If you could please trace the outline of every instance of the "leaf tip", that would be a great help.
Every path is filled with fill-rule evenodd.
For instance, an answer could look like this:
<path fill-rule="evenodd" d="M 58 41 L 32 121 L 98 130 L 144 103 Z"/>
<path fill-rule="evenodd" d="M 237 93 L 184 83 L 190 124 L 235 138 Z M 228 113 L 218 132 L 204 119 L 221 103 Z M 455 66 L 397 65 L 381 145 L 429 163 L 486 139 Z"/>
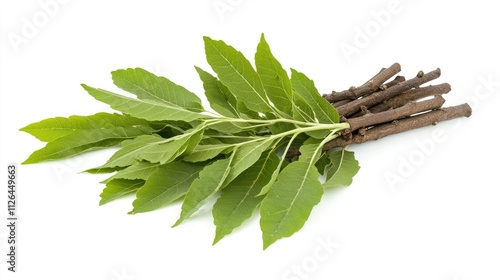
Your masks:
<path fill-rule="evenodd" d="M 80 85 L 83 89 L 89 93 L 90 93 L 90 92 L 93 88 L 83 83 L 80 84 Z"/>
<path fill-rule="evenodd" d="M 266 236 L 263 236 L 263 250 L 265 250 L 277 240 L 274 239 L 266 238 Z"/>
<path fill-rule="evenodd" d="M 28 125 L 26 126 L 25 126 L 21 128 L 19 128 L 19 131 L 26 132 L 30 133 L 27 131 L 26 130 L 28 129 L 29 125 Z"/>
<path fill-rule="evenodd" d="M 32 155 L 30 155 L 27 159 L 20 163 L 23 165 L 34 164 L 40 162 L 40 161 L 33 159 Z"/>
<path fill-rule="evenodd" d="M 184 219 L 180 218 L 170 227 L 173 228 L 174 228 L 181 224 L 183 220 Z"/>
<path fill-rule="evenodd" d="M 215 236 L 213 241 L 212 246 L 216 245 L 219 241 L 220 241 L 227 235 L 229 234 L 227 233 L 226 233 L 222 231 L 221 231 L 219 227 L 217 227 L 215 232 Z"/>
<path fill-rule="evenodd" d="M 216 235 L 213 241 L 212 246 L 215 246 L 222 238 Z"/>
<path fill-rule="evenodd" d="M 203 36 L 203 41 L 206 43 L 213 41 L 215 41 L 213 39 L 207 36 Z"/>

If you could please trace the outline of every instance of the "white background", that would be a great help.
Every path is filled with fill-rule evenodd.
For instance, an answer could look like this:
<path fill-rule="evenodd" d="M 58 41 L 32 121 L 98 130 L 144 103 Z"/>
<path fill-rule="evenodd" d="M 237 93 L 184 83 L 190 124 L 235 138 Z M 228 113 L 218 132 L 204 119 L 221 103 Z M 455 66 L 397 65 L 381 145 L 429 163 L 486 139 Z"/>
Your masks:
<path fill-rule="evenodd" d="M 0 75 L 1 109 L 1 179 L 1 233 L 0 279 L 93 279 L 97 280 L 194 279 L 336 279 L 435 280 L 500 279 L 500 185 L 498 181 L 498 112 L 500 85 L 498 28 L 500 24 L 498 11 L 492 1 L 279 1 L 212 0 L 202 1 L 91 1 L 63 0 L 16 1 L 1 1 Z M 85 93 L 79 83 L 114 90 L 109 71 L 127 67 L 141 67 L 167 77 L 201 95 L 203 91 L 193 65 L 208 69 L 204 56 L 202 35 L 223 40 L 239 49 L 251 60 L 262 31 L 282 65 L 307 73 L 323 93 L 361 84 L 383 67 L 399 61 L 403 69 L 401 74 L 411 78 L 420 70 L 428 71 L 440 67 L 443 75 L 432 84 L 447 82 L 454 88 L 446 97 L 448 106 L 469 102 L 474 110 L 472 117 L 452 121 L 357 146 L 351 146 L 361 164 L 361 169 L 350 188 L 327 192 L 302 230 L 290 238 L 280 240 L 263 252 L 257 215 L 215 246 L 211 246 L 214 233 L 210 209 L 206 209 L 177 228 L 170 228 L 179 215 L 180 203 L 154 212 L 127 216 L 133 198 L 127 198 L 99 207 L 98 203 L 104 177 L 77 173 L 104 162 L 113 151 L 96 152 L 64 161 L 24 166 L 19 165 L 34 150 L 42 147 L 42 143 L 17 129 L 47 117 L 91 114 L 111 110 Z M 8 163 L 18 163 L 18 273 L 6 272 L 6 219 L 6 171 Z M 348 46 L 356 53 L 346 54 L 340 46 Z M 400 179 L 391 182 L 387 176 Z"/>

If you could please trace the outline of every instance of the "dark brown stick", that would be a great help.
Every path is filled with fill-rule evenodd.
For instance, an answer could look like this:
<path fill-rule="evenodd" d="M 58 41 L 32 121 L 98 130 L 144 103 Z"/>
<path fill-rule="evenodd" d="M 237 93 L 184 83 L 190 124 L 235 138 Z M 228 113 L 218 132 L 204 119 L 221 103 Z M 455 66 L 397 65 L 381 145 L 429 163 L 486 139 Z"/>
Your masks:
<path fill-rule="evenodd" d="M 353 86 L 348 89 L 341 92 L 333 92 L 330 94 L 326 94 L 322 96 L 331 103 L 347 99 L 353 100 L 370 93 L 377 91 L 382 84 L 396 74 L 401 71 L 401 67 L 399 63 L 395 63 L 388 68 L 383 69 L 377 74 L 365 83 L 359 87 L 355 87 Z"/>
<path fill-rule="evenodd" d="M 403 106 L 405 104 L 411 101 L 415 101 L 426 97 L 441 94 L 445 94 L 451 91 L 451 86 L 447 83 L 437 85 L 433 85 L 421 88 L 409 90 L 390 99 L 384 101 L 367 109 L 372 113 L 376 113 Z"/>
<path fill-rule="evenodd" d="M 379 89 L 380 90 L 385 90 L 388 88 L 398 84 L 406 80 L 404 76 L 396 76 L 393 80 L 387 83 L 380 86 Z M 344 105 L 352 101 L 351 99 L 345 99 L 332 103 L 332 105 L 336 108 L 340 106 Z"/>
<path fill-rule="evenodd" d="M 333 103 L 332 102 L 332 106 L 334 106 L 336 108 L 346 104 L 352 101 L 353 100 L 348 99 L 344 99 L 344 100 L 337 101 Z"/>
<path fill-rule="evenodd" d="M 435 70 L 425 74 L 421 72 L 416 77 L 398 84 L 389 88 L 385 90 L 379 91 L 360 99 L 355 100 L 337 108 L 339 114 L 345 116 L 349 116 L 355 113 L 360 110 L 361 106 L 370 107 L 383 101 L 391 98 L 403 92 L 408 90 L 419 86 L 427 82 L 435 79 L 439 77 L 441 72 L 439 68 Z"/>
<path fill-rule="evenodd" d="M 323 150 L 329 150 L 336 147 L 342 147 L 353 144 L 360 144 L 369 141 L 379 139 L 386 136 L 414 129 L 431 125 L 435 125 L 439 122 L 460 117 L 468 117 L 471 115 L 472 111 L 471 107 L 466 103 L 460 105 L 439 109 L 400 120 L 395 121 L 389 124 L 377 126 L 367 130 L 364 135 L 358 134 L 354 136 L 349 140 L 344 139 L 343 137 L 339 137 L 331 141 L 324 145 Z"/>
<path fill-rule="evenodd" d="M 445 100 L 441 95 L 437 95 L 432 99 L 419 102 L 411 102 L 404 105 L 398 108 L 373 114 L 367 114 L 361 117 L 353 118 L 346 120 L 351 125 L 349 130 L 354 131 L 360 128 L 388 122 L 410 116 L 414 114 L 426 111 L 440 108 L 444 104 Z"/>
<path fill-rule="evenodd" d="M 398 84 L 405 81 L 406 80 L 404 76 L 397 75 L 392 81 L 391 81 L 385 84 L 380 87 L 381 90 L 384 90 L 388 88 Z"/>

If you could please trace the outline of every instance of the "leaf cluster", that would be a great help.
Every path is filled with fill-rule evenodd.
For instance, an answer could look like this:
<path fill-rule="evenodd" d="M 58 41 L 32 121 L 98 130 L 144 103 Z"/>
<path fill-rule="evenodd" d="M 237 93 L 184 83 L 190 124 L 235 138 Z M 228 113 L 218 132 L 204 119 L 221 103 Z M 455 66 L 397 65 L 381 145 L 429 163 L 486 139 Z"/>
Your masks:
<path fill-rule="evenodd" d="M 32 153 L 24 163 L 29 164 L 73 156 L 92 150 L 116 146 L 120 147 L 104 164 L 86 171 L 90 173 L 110 173 L 110 177 L 104 181 L 105 187 L 101 194 L 101 205 L 127 195 L 135 194 L 131 214 L 153 211 L 178 200 L 182 200 L 181 212 L 175 227 L 191 216 L 220 192 L 212 211 L 216 229 L 214 244 L 237 228 L 258 209 L 264 249 L 279 239 L 290 236 L 303 226 L 315 205 L 319 202 L 326 188 L 350 184 L 359 167 L 352 152 L 341 150 L 330 152 L 323 151 L 323 145 L 339 135 L 339 131 L 349 127 L 348 123 L 340 123 L 336 109 L 320 96 L 312 80 L 292 68 L 289 75 L 273 55 L 268 44 L 262 34 L 255 56 L 255 67 L 238 51 L 224 42 L 204 37 L 206 58 L 216 76 L 196 66 L 196 68 L 212 110 L 206 110 L 197 95 L 164 77 L 160 77 L 140 68 L 118 70 L 111 73 L 114 85 L 132 95 L 119 94 L 82 84 L 83 88 L 92 96 L 121 113 L 99 113 L 89 116 L 55 117 L 31 124 L 21 129 L 48 144 Z M 300 156 L 288 160 L 287 151 L 292 147 L 300 147 Z"/>

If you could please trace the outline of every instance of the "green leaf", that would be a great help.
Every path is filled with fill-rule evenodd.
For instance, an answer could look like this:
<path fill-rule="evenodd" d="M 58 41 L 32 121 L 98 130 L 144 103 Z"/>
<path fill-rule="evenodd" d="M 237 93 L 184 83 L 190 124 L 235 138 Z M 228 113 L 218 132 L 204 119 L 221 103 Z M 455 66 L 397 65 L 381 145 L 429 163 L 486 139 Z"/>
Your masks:
<path fill-rule="evenodd" d="M 292 111 L 293 115 L 293 119 L 305 122 L 314 123 L 316 122 L 314 112 L 311 107 L 297 92 L 298 91 L 293 90 L 292 93 L 293 106 Z"/>
<path fill-rule="evenodd" d="M 184 134 L 173 137 L 161 142 L 143 147 L 138 155 L 138 159 L 148 161 L 152 163 L 157 163 L 164 164 L 173 161 L 178 157 L 184 154 L 188 154 L 197 146 L 201 139 L 203 135 L 203 129 L 196 128 L 191 130 L 186 131 Z"/>
<path fill-rule="evenodd" d="M 204 37 L 206 57 L 208 62 L 222 83 L 227 86 L 236 99 L 244 103 L 247 108 L 255 112 L 265 113 L 274 111 L 269 102 L 259 76 L 250 63 L 243 55 L 243 54 L 232 47 L 227 45 L 222 41 L 213 40 L 208 37 Z"/>
<path fill-rule="evenodd" d="M 194 112 L 175 104 L 166 102 L 167 101 L 161 102 L 147 99 L 143 100 L 131 98 L 107 91 L 106 90 L 93 88 L 83 84 L 82 87 L 92 96 L 96 99 L 111 106 L 114 109 L 130 115 L 134 117 L 140 118 L 151 121 L 167 121 L 169 120 L 190 122 L 194 120 L 207 118 L 208 116 L 198 112 Z"/>
<path fill-rule="evenodd" d="M 222 153 L 223 154 L 232 151 L 234 144 L 220 144 L 199 145 L 189 154 L 183 158 L 184 161 L 191 162 L 202 162 L 207 160 L 212 159 Z"/>
<path fill-rule="evenodd" d="M 222 188 L 230 172 L 230 167 L 234 157 L 234 152 L 229 158 L 218 160 L 211 164 L 204 167 L 202 171 L 199 173 L 199 177 L 193 181 L 186 194 L 183 202 L 180 217 L 173 226 L 174 227 L 178 225 L 193 214 L 205 204 L 216 194 L 218 190 Z"/>
<path fill-rule="evenodd" d="M 131 117 L 126 115 L 105 113 L 99 113 L 89 116 L 71 116 L 67 118 L 63 117 L 58 117 L 46 119 L 39 122 L 33 123 L 20 129 L 22 131 L 29 133 L 38 139 L 45 142 L 49 142 L 61 137 L 66 136 L 75 132 L 96 129 L 112 129 L 115 127 L 141 127 L 144 129 L 150 129 L 150 122 L 140 119 Z"/>
<path fill-rule="evenodd" d="M 261 79 L 264 88 L 271 102 L 273 102 L 274 106 L 287 116 L 292 116 L 292 89 L 290 80 L 288 75 L 279 62 L 273 55 L 268 44 L 265 39 L 264 34 L 262 33 L 260 42 L 258 45 L 255 57 L 255 61 L 257 72 Z"/>
<path fill-rule="evenodd" d="M 167 205 L 185 195 L 193 181 L 197 178 L 200 171 L 202 170 L 203 166 L 184 162 L 172 162 L 165 165 L 160 166 L 147 180 L 145 184 L 137 192 L 136 199 L 133 203 L 134 208 L 129 214 L 133 214 L 152 211 Z"/>
<path fill-rule="evenodd" d="M 354 158 L 354 152 L 349 151 L 342 149 L 343 150 L 333 152 L 328 155 L 330 160 L 331 160 L 332 166 L 327 174 L 327 179 L 323 186 L 326 188 L 330 187 L 347 186 L 351 185 L 354 176 L 356 175 L 360 168 L 358 161 Z"/>
<path fill-rule="evenodd" d="M 272 135 L 273 134 L 279 134 L 285 132 L 287 132 L 296 128 L 295 124 L 282 122 L 278 122 L 274 124 L 269 126 L 268 127 Z M 272 118 L 274 117 L 269 117 Z"/>
<path fill-rule="evenodd" d="M 124 140 L 142 135 L 146 135 L 151 133 L 155 130 L 148 126 L 140 126 L 136 127 L 116 127 L 109 129 L 93 129 L 78 131 L 68 135 L 60 137 L 46 144 L 46 146 L 32 153 L 27 160 L 22 163 L 29 164 L 50 160 L 60 159 L 80 154 L 92 150 L 100 148 L 115 146 Z"/>
<path fill-rule="evenodd" d="M 257 126 L 258 127 L 262 127 L 262 125 L 256 125 L 248 123 L 226 121 L 226 122 L 217 123 L 213 125 L 210 125 L 210 129 L 216 130 L 219 132 L 226 134 L 233 134 L 245 131 L 250 131 L 254 132 Z"/>
<path fill-rule="evenodd" d="M 266 140 L 257 141 L 249 143 L 245 143 L 241 145 L 233 151 L 234 158 L 230 166 L 230 172 L 228 175 L 225 183 L 226 185 L 234 179 L 245 170 L 251 166 L 260 158 L 262 153 L 270 147 L 273 142 L 266 139 Z"/>
<path fill-rule="evenodd" d="M 291 81 L 293 89 L 307 102 L 312 109 L 315 115 L 317 120 L 321 123 L 339 123 L 339 118 L 338 113 L 334 107 L 320 95 L 314 84 L 315 83 L 302 73 L 292 69 Z"/>
<path fill-rule="evenodd" d="M 98 168 L 108 168 L 128 166 L 133 164 L 137 160 L 145 160 L 154 163 L 164 164 L 172 161 L 176 158 L 184 153 L 190 153 L 200 141 L 203 134 L 203 130 L 193 129 L 183 134 L 166 139 L 157 135 L 145 135 L 137 137 L 132 140 L 123 141 L 121 149 L 114 153 L 106 163 Z"/>
<path fill-rule="evenodd" d="M 105 164 L 101 166 L 93 169 L 102 169 L 120 167 L 124 167 L 132 165 L 139 157 L 142 152 L 148 147 L 158 144 L 167 142 L 169 140 L 157 135 L 143 135 L 131 140 L 127 140 L 122 142 L 122 148 L 115 152 Z"/>
<path fill-rule="evenodd" d="M 308 138 L 302 145 L 300 148 L 300 153 L 299 160 L 301 161 L 308 162 L 312 162 L 316 163 L 320 158 L 322 154 L 322 149 L 321 144 L 322 140 L 313 138 Z"/>
<path fill-rule="evenodd" d="M 94 168 L 88 169 L 84 171 L 83 172 L 91 174 L 103 174 L 112 173 L 123 169 L 126 167 L 116 167 L 102 168 L 96 167 L 98 168 Z"/>
<path fill-rule="evenodd" d="M 326 152 L 323 152 L 321 156 L 318 160 L 315 165 L 319 172 L 320 172 L 321 176 L 325 175 L 331 166 L 331 161 Z"/>
<path fill-rule="evenodd" d="M 217 135 L 211 135 L 213 141 L 214 140 L 220 141 L 219 144 L 221 143 L 228 144 L 242 144 L 249 141 L 249 140 L 253 140 L 258 141 L 256 140 L 261 139 L 263 138 L 259 136 L 245 135 L 226 135 L 217 133 Z"/>
<path fill-rule="evenodd" d="M 291 163 L 283 169 L 262 202 L 260 210 L 261 218 L 260 222 L 263 240 L 265 249 L 279 239 L 284 237 L 288 237 L 303 227 L 314 206 L 319 203 L 323 194 L 323 187 L 319 180 L 320 175 L 315 165 L 317 150 L 322 148 L 313 144 L 315 152 L 306 156 L 302 160 L 303 152 L 299 160 Z"/>
<path fill-rule="evenodd" d="M 278 168 L 279 159 L 274 151 L 270 150 L 262 154 L 261 158 L 253 165 L 242 173 L 231 182 L 221 191 L 221 195 L 217 200 L 213 207 L 214 224 L 216 225 L 216 235 L 213 244 L 215 244 L 225 236 L 229 234 L 237 227 L 241 225 L 244 221 L 250 217 L 264 197 L 256 197 L 260 190 L 271 178 L 273 169 Z"/>
<path fill-rule="evenodd" d="M 176 84 L 164 77 L 159 77 L 141 68 L 118 70 L 112 72 L 112 78 L 115 85 L 124 90 L 134 94 L 141 100 L 152 100 L 170 105 L 173 104 L 191 111 L 198 112 L 204 111 L 199 98 L 193 93 L 183 87 Z"/>
<path fill-rule="evenodd" d="M 293 143 L 294 139 L 295 140 L 296 136 L 293 136 L 290 140 L 289 138 L 286 148 L 284 149 L 278 165 L 273 172 L 271 178 L 268 183 L 264 186 L 263 187 L 257 196 L 261 196 L 267 194 L 269 190 L 272 186 L 278 177 L 279 174 L 286 163 L 286 154 L 289 149 Z"/>
<path fill-rule="evenodd" d="M 292 109 L 293 119 L 300 121 L 311 123 L 317 123 L 316 117 L 315 113 L 311 107 L 302 97 L 296 90 L 292 91 L 293 102 Z M 318 131 L 310 131 L 306 132 L 306 134 L 317 139 L 322 139 L 328 135 L 330 131 L 324 130 L 320 130 Z"/>
<path fill-rule="evenodd" d="M 237 102 L 235 97 L 231 93 L 218 79 L 207 72 L 198 67 L 195 67 L 196 71 L 198 72 L 199 76 L 203 83 L 203 85 L 207 99 L 209 102 L 212 109 L 224 116 L 231 117 L 240 117 L 240 113 L 237 108 Z"/>
<path fill-rule="evenodd" d="M 203 82 L 206 97 L 210 104 L 212 109 L 221 114 L 225 116 L 241 118 L 246 119 L 250 118 L 255 119 L 261 119 L 258 113 L 255 112 L 248 109 L 244 103 L 240 101 L 238 101 L 231 91 L 220 81 L 215 77 L 207 72 L 197 67 L 195 67 L 199 74 L 200 78 Z"/>
<path fill-rule="evenodd" d="M 133 194 L 135 192 L 144 184 L 144 180 L 132 180 L 120 179 L 116 179 L 108 182 L 100 195 L 101 199 L 99 205 L 103 205 L 107 203 L 127 195 Z"/>
<path fill-rule="evenodd" d="M 152 163 L 144 161 L 135 161 L 133 164 L 123 169 L 117 171 L 114 175 L 103 181 L 105 183 L 115 179 L 126 179 L 130 180 L 137 179 L 147 180 L 154 172 L 156 172 L 161 165 L 158 163 Z"/>

